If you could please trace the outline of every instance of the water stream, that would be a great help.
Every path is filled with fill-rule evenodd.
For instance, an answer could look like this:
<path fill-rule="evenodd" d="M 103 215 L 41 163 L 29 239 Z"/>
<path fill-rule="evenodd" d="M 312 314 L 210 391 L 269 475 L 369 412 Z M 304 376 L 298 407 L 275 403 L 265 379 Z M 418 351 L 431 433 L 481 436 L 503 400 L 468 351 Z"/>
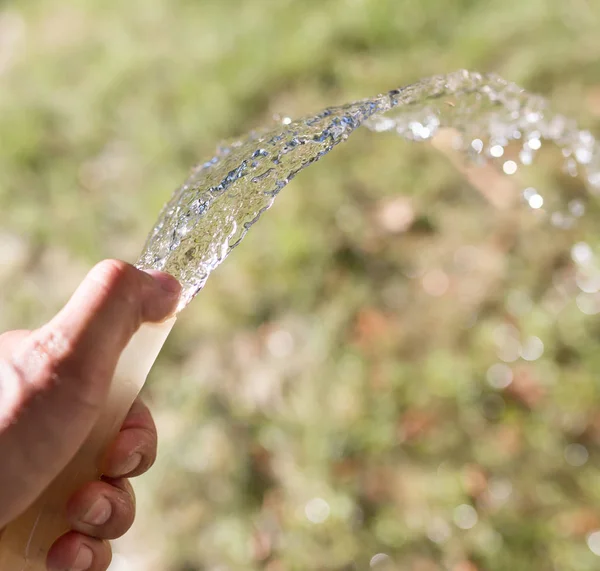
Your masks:
<path fill-rule="evenodd" d="M 499 172 L 509 178 L 531 164 L 548 142 L 559 149 L 564 173 L 583 182 L 585 196 L 565 189 L 539 190 L 528 185 L 520 190 L 522 207 L 540 211 L 556 230 L 568 229 L 584 214 L 588 197 L 600 191 L 600 148 L 590 132 L 579 129 L 574 121 L 551 111 L 546 101 L 495 75 L 484 75 L 462 70 L 451 74 L 432 77 L 382 95 L 323 110 L 318 114 L 295 120 L 284 118 L 274 127 L 252 132 L 245 137 L 219 148 L 214 157 L 197 167 L 164 208 L 148 239 L 138 263 L 138 267 L 164 270 L 177 277 L 183 285 L 183 294 L 179 309 L 183 309 L 203 287 L 210 274 L 242 240 L 250 228 L 271 205 L 278 194 L 298 173 L 328 153 L 362 125 L 375 132 L 394 132 L 407 139 L 419 142 L 439 139 L 441 135 L 452 134 L 445 151 L 467 157 L 471 165 L 494 164 Z M 574 261 L 589 267 L 593 257 L 584 244 L 575 244 Z M 501 205 L 506 197 L 495 195 L 493 187 L 482 190 L 495 205 Z M 595 312 L 595 300 L 584 301 L 582 311 Z M 599 280 L 594 270 L 587 281 Z M 591 285 L 583 293 L 595 293 Z"/>

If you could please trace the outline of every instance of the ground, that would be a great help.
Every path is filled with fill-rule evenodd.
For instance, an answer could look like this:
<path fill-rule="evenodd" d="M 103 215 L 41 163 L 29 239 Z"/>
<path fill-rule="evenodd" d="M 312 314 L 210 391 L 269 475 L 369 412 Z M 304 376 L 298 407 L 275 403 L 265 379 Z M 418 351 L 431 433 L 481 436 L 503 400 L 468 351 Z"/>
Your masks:
<path fill-rule="evenodd" d="M 598 326 L 572 304 L 552 318 L 544 292 L 575 240 L 600 241 L 589 218 L 571 233 L 535 232 L 517 234 L 518 248 L 507 238 L 512 223 L 465 183 L 448 156 L 433 149 L 365 132 L 295 179 L 179 320 L 145 389 L 160 428 L 160 457 L 155 469 L 138 483 L 139 518 L 134 531 L 116 546 L 124 569 L 183 571 L 400 569 L 414 571 L 591 570 L 600 567 L 599 451 L 600 433 Z M 34 327 L 59 308 L 90 265 L 107 256 L 134 261 L 163 203 L 196 163 L 212 155 L 216 145 L 284 114 L 293 117 L 461 68 L 493 71 L 547 97 L 554 108 L 600 134 L 600 4 L 592 0 L 420 0 L 96 1 L 50 3 L 24 0 L 0 3 L 0 329 Z M 545 354 L 533 364 L 522 360 L 491 372 L 496 337 L 516 332 L 524 339 L 541 335 Z M 474 258 L 478 269 L 442 288 L 449 263 Z M 461 287 L 471 291 L 469 312 L 459 303 Z"/>

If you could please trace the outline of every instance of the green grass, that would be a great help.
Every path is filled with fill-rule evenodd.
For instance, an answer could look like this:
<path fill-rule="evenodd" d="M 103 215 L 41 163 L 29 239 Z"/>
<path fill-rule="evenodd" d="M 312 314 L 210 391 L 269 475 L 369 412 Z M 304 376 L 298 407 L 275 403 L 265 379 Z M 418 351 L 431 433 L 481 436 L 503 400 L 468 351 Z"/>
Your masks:
<path fill-rule="evenodd" d="M 446 159 L 425 147 L 363 133 L 297 178 L 183 314 L 147 386 L 161 432 L 161 457 L 153 472 L 139 482 L 139 526 L 120 547 L 125 553 L 159 551 L 157 570 L 366 570 L 374 553 L 386 553 L 393 559 L 373 569 L 474 571 L 598 569 L 600 561 L 585 545 L 586 534 L 600 527 L 599 469 L 598 326 L 571 305 L 554 321 L 537 304 L 551 276 L 550 265 L 581 232 L 593 244 L 600 238 L 591 218 L 571 236 L 527 232 L 512 256 L 502 255 L 504 223 L 463 181 Z M 553 106 L 600 134 L 600 4 L 592 0 L 454 0 L 351 0 L 91 1 L 53 3 L 24 0 L 0 6 L 0 238 L 1 328 L 34 327 L 60 307 L 90 264 L 106 256 L 135 260 L 162 204 L 194 164 L 211 155 L 217 143 L 268 122 L 275 113 L 295 116 L 413 82 L 423 76 L 465 68 L 495 72 L 549 98 Z M 491 341 L 496 326 L 508 319 L 501 303 L 517 288 L 533 293 L 534 311 L 514 320 L 526 336 L 542 331 L 547 352 L 539 363 L 519 366 L 519 374 L 533 378 L 525 391 L 541 390 L 539 401 L 527 409 L 523 395 L 494 392 L 485 382 L 485 370 L 496 359 Z M 406 272 L 417 263 L 445 264 L 462 243 L 482 243 L 487 261 L 498 255 L 498 276 L 483 293 L 479 325 L 467 330 L 469 317 L 453 294 L 431 299 Z M 376 213 L 398 192 L 408 196 L 428 233 L 413 231 L 394 236 L 381 229 Z M 303 508 L 314 497 L 325 498 L 332 512 L 322 524 L 309 523 Z M 451 521 L 459 504 L 475 505 L 480 521 L 471 530 L 462 530 Z M 566 444 L 585 443 L 591 459 L 576 469 L 562 457 Z M 451 534 L 443 544 L 430 540 L 432 522 Z M 476 286 L 494 274 L 489 268 L 473 277 Z M 509 482 L 513 492 L 500 499 Z"/>

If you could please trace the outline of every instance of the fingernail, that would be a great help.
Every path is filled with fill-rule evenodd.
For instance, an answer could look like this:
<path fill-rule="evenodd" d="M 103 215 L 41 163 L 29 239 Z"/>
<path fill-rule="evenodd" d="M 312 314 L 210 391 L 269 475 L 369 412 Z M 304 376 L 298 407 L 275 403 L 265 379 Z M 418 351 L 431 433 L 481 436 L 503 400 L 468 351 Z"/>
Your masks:
<path fill-rule="evenodd" d="M 179 294 L 181 290 L 181 287 L 179 283 L 174 277 L 167 273 L 155 270 L 145 270 L 145 272 L 152 276 L 152 277 L 164 291 L 172 295 Z"/>
<path fill-rule="evenodd" d="M 88 511 L 84 515 L 81 521 L 86 524 L 96 526 L 102 525 L 107 522 L 111 515 L 112 511 L 112 507 L 109 501 L 105 497 L 101 496 L 96 499 Z"/>
<path fill-rule="evenodd" d="M 91 568 L 93 561 L 93 553 L 91 549 L 86 545 L 82 545 L 79 549 L 77 555 L 71 568 L 71 571 L 85 571 Z"/>
<path fill-rule="evenodd" d="M 118 477 L 126 476 L 137 468 L 140 464 L 142 460 L 142 457 L 140 453 L 134 453 L 122 464 L 115 471 Z"/>

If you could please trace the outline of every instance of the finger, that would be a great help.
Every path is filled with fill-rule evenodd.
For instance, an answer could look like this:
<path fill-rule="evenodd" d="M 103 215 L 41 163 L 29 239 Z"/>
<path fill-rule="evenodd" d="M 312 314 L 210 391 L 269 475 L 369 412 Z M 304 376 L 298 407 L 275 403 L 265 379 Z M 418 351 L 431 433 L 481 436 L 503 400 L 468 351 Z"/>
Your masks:
<path fill-rule="evenodd" d="M 51 339 L 54 345 L 64 344 L 69 349 L 68 356 L 71 366 L 79 368 L 83 373 L 109 369 L 113 371 L 120 354 L 143 321 L 157 322 L 165 319 L 175 310 L 180 291 L 179 283 L 169 275 L 158 272 L 149 273 L 141 271 L 126 263 L 108 259 L 95 266 L 84 280 L 67 304 L 45 328 L 52 332 Z"/>
<path fill-rule="evenodd" d="M 49 551 L 46 564 L 49 571 L 106 571 L 110 564 L 112 558 L 112 554 L 110 546 L 108 542 L 86 536 L 76 532 L 69 532 L 57 540 Z"/>
<path fill-rule="evenodd" d="M 135 515 L 135 496 L 130 483 L 125 479 L 105 479 L 101 481 L 91 482 L 83 487 L 70 498 L 66 509 L 67 519 L 73 530 L 100 539 L 114 539 L 124 534 L 132 526 Z"/>
<path fill-rule="evenodd" d="M 141 322 L 162 320 L 175 310 L 180 285 L 168 275 L 155 272 L 151 275 L 122 262 L 106 261 L 97 265 L 89 274 L 62 311 L 47 325 L 25 337 L 10 357 L 0 361 L 0 392 L 3 400 L 0 414 L 0 457 L 7 460 L 0 471 L 0 526 L 17 516 L 47 485 L 71 459 L 93 426 L 107 393 L 119 355 Z M 22 491 L 19 495 L 11 494 L 12 483 L 18 480 Z"/>
<path fill-rule="evenodd" d="M 156 427 L 149 410 L 141 399 L 137 399 L 131 408 L 118 435 L 106 454 L 102 467 L 102 471 L 105 475 L 113 478 L 124 477 L 133 477 L 143 473 L 149 469 L 155 461 L 157 452 L 157 438 Z"/>

